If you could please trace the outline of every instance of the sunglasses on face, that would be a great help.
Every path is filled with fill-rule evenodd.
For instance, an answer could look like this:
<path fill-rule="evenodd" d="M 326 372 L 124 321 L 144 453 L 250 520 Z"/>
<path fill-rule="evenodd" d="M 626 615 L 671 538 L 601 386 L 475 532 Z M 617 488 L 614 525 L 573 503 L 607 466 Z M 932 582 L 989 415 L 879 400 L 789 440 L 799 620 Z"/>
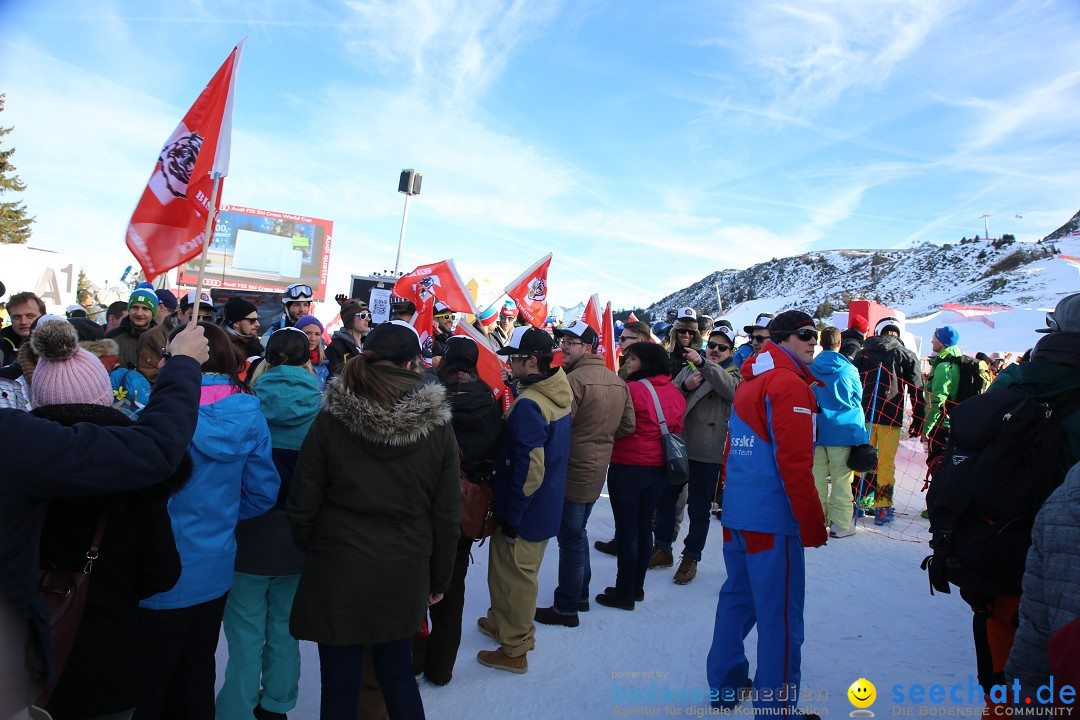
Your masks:
<path fill-rule="evenodd" d="M 794 336 L 800 340 L 804 341 L 809 341 L 818 337 L 817 331 L 809 328 L 803 328 L 793 333 Z"/>
<path fill-rule="evenodd" d="M 693 331 L 689 329 L 682 328 L 676 329 L 676 334 L 681 334 L 692 335 L 694 331 Z"/>
<path fill-rule="evenodd" d="M 243 321 L 248 322 L 258 322 L 259 319 L 257 315 L 255 316 L 242 318 Z"/>
<path fill-rule="evenodd" d="M 366 312 L 359 312 L 353 317 L 363 320 L 363 319 L 367 319 L 371 317 L 370 313 Z"/>
<path fill-rule="evenodd" d="M 641 338 L 634 336 L 627 336 L 624 334 L 620 336 L 619 342 L 630 341 L 639 341 Z"/>
<path fill-rule="evenodd" d="M 445 320 L 452 319 L 453 315 L 448 313 L 449 314 L 442 314 L 436 315 L 433 317 L 437 320 Z"/>
<path fill-rule="evenodd" d="M 161 355 L 163 360 L 167 360 L 171 358 L 172 357 L 172 353 L 168 352 L 166 348 L 162 346 L 161 351 Z"/>
<path fill-rule="evenodd" d="M 301 299 L 309 300 L 312 298 L 313 294 L 311 287 L 307 285 L 294 285 L 289 287 L 284 291 L 284 295 L 288 298 L 296 300 Z"/>
<path fill-rule="evenodd" d="M 769 336 L 756 335 L 752 335 L 750 338 L 751 342 L 760 344 L 765 342 L 769 340 Z"/>
<path fill-rule="evenodd" d="M 708 349 L 717 349 L 721 351 L 721 352 L 725 352 L 731 349 L 730 345 L 719 343 L 709 341 L 707 344 Z"/>

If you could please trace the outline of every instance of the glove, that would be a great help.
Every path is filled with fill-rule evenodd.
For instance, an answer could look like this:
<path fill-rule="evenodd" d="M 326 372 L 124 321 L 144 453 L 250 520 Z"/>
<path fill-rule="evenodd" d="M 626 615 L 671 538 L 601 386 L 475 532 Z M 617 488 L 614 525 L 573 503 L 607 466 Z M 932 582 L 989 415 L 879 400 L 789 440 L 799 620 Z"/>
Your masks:
<path fill-rule="evenodd" d="M 502 533 L 505 537 L 510 538 L 517 539 L 518 535 L 516 526 L 506 525 L 504 524 L 502 527 Z"/>

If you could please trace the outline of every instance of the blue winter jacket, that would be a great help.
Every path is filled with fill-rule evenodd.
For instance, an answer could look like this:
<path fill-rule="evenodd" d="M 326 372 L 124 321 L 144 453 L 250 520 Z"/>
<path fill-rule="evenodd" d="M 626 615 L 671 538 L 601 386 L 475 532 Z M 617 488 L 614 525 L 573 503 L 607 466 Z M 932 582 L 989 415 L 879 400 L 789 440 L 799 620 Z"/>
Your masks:
<path fill-rule="evenodd" d="M 819 354 L 808 368 L 821 383 L 813 388 L 819 405 L 819 413 L 817 419 L 817 445 L 824 447 L 844 447 L 870 443 L 862 403 L 862 383 L 857 370 L 847 358 L 838 352 L 825 350 Z"/>
<path fill-rule="evenodd" d="M 555 368 L 546 376 L 534 375 L 520 382 L 518 397 L 504 415 L 503 433 L 492 482 L 496 515 L 506 533 L 515 531 L 522 539 L 539 542 L 557 535 L 561 523 L 572 422 L 571 407 L 573 394 L 563 368 Z"/>
<path fill-rule="evenodd" d="M 747 342 L 737 348 L 732 357 L 733 363 L 737 368 L 741 368 L 747 359 L 749 359 L 753 354 L 753 343 Z"/>
<path fill-rule="evenodd" d="M 140 603 L 141 607 L 152 609 L 174 609 L 188 607 L 220 597 L 232 587 L 236 546 L 234 531 L 238 521 L 261 514 L 273 507 L 278 496 L 279 476 L 272 461 L 270 436 L 257 396 L 239 393 L 223 395 L 229 382 L 228 377 L 204 374 L 198 423 L 189 451 L 193 465 L 192 476 L 187 485 L 169 501 L 169 516 L 183 568 L 179 582 L 170 590 L 150 597 Z"/>

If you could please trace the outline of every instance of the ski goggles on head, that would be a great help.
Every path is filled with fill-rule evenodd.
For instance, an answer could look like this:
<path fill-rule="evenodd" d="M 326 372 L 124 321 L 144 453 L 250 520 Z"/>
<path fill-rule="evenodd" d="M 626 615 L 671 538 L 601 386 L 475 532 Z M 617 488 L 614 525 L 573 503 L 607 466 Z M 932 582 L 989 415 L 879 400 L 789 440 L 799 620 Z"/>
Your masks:
<path fill-rule="evenodd" d="M 311 301 L 313 297 L 313 293 L 311 287 L 305 284 L 294 284 L 287 287 L 283 292 L 285 302 L 298 301 Z"/>

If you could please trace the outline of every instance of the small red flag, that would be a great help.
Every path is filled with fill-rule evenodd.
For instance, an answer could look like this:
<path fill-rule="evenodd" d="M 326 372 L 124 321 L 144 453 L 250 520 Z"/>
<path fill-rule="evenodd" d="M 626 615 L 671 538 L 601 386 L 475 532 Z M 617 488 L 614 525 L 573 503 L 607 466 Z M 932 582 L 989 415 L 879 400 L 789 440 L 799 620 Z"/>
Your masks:
<path fill-rule="evenodd" d="M 514 300 L 522 317 L 533 326 L 539 328 L 543 327 L 547 318 L 547 276 L 552 256 L 550 252 L 534 264 L 515 280 L 505 287 L 505 291 L 510 298 Z"/>
<path fill-rule="evenodd" d="M 581 319 L 597 333 L 599 340 L 597 353 L 603 357 L 605 364 L 610 370 L 615 371 L 615 357 L 613 343 L 613 328 L 609 302 L 602 314 L 599 308 L 599 296 L 595 294 L 588 299 Z"/>
<path fill-rule="evenodd" d="M 477 363 L 477 375 L 493 389 L 493 397 L 500 401 L 504 410 L 508 409 L 513 400 L 512 394 L 502 380 L 502 370 L 507 367 L 501 357 L 495 353 L 482 333 L 468 323 L 460 323 L 455 327 L 454 334 L 472 338 L 477 344 L 479 348 L 479 355 Z"/>
<path fill-rule="evenodd" d="M 231 117 L 235 79 L 244 45 L 242 41 L 233 50 L 165 143 L 149 181 L 133 213 L 127 230 L 126 243 L 149 280 L 199 255 L 204 243 L 207 214 L 217 209 L 210 207 L 212 176 L 225 177 L 228 173 L 231 145 Z"/>

